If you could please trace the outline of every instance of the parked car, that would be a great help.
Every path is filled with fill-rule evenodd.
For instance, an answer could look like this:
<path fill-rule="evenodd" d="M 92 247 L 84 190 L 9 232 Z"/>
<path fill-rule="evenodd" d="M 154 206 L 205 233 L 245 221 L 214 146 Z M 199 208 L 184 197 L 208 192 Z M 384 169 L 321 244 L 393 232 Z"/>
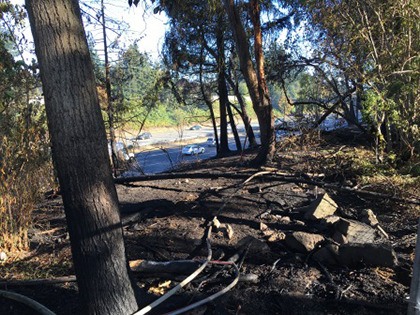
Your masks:
<path fill-rule="evenodd" d="M 213 138 L 208 138 L 206 142 L 206 145 L 210 147 L 212 147 L 216 146 L 216 140 Z"/>
<path fill-rule="evenodd" d="M 146 140 L 152 138 L 152 136 L 150 132 L 144 132 L 142 133 L 135 138 L 138 140 Z"/>
<path fill-rule="evenodd" d="M 205 151 L 205 148 L 201 146 L 197 145 L 186 145 L 182 150 L 182 154 L 185 155 L 195 155 L 206 152 Z"/>
<path fill-rule="evenodd" d="M 200 130 L 202 127 L 199 125 L 195 125 L 191 127 L 190 126 L 190 130 Z"/>
<path fill-rule="evenodd" d="M 126 161 L 130 161 L 130 160 L 135 158 L 134 153 L 128 151 L 127 147 L 124 143 L 120 142 L 116 142 L 115 144 L 116 148 L 116 153 L 118 157 L 119 158 Z M 109 156 L 111 157 L 112 154 L 111 145 L 108 141 L 108 146 Z"/>

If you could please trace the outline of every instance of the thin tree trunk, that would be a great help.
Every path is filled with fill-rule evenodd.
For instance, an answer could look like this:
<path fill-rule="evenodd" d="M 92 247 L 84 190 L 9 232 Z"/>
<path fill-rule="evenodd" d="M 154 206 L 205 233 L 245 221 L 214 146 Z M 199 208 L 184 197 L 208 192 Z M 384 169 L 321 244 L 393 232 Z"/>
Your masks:
<path fill-rule="evenodd" d="M 111 93 L 110 70 L 110 66 L 108 56 L 108 51 L 106 31 L 106 25 L 104 9 L 104 2 L 105 1 L 101 0 L 101 17 L 102 21 L 103 41 L 104 46 L 105 68 L 105 81 L 107 100 L 107 111 L 109 127 L 110 142 L 111 152 L 111 159 L 113 167 L 113 172 L 116 178 L 118 174 L 119 164 L 117 152 L 115 132 L 114 125 L 114 109 L 111 100 Z"/>
<path fill-rule="evenodd" d="M 239 90 L 237 82 L 235 83 L 231 77 L 227 76 L 227 80 L 228 82 L 231 86 L 237 99 L 241 109 L 240 112 L 234 105 L 234 109 L 240 114 L 244 124 L 245 131 L 249 141 L 249 145 L 251 148 L 255 148 L 258 146 L 253 129 L 251 125 L 251 120 L 248 115 L 245 102 Z"/>
<path fill-rule="evenodd" d="M 242 147 L 241 143 L 236 126 L 234 119 L 233 113 L 232 112 L 231 105 L 228 101 L 227 106 L 227 110 L 229 118 L 232 131 L 232 132 L 234 136 L 235 143 L 238 151 L 242 151 Z"/>
<path fill-rule="evenodd" d="M 219 99 L 220 111 L 220 142 L 219 155 L 222 156 L 227 155 L 230 151 L 228 144 L 227 121 L 228 92 L 225 79 L 224 56 L 225 51 L 224 44 L 224 39 L 221 21 L 220 20 L 219 26 L 216 30 L 217 59 L 217 72 L 218 70 L 217 78 Z"/>
<path fill-rule="evenodd" d="M 209 109 L 213 128 L 214 137 L 216 144 L 216 150 L 218 155 L 219 153 L 219 142 L 218 133 L 215 115 L 214 112 L 213 105 L 205 90 L 205 87 L 203 82 L 202 73 L 202 64 L 200 64 L 200 88 L 204 101 Z"/>
<path fill-rule="evenodd" d="M 95 78 L 80 14 L 80 8 L 77 0 L 50 0 L 36 1 L 26 0 L 26 5 L 34 38 L 37 57 L 39 62 L 49 128 L 51 137 L 53 158 L 57 167 L 71 243 L 72 253 L 81 301 L 85 312 L 89 314 L 131 314 L 138 309 L 134 289 L 129 278 L 116 192 L 111 173 L 107 145 L 105 127 L 101 115 L 95 82 Z"/>

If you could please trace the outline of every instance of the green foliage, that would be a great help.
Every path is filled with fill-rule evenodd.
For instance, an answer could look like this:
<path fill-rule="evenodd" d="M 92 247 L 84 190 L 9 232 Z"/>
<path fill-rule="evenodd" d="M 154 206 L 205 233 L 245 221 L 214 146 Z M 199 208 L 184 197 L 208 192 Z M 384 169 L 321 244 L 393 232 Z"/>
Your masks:
<path fill-rule="evenodd" d="M 366 91 L 363 110 L 378 134 L 377 124 L 384 124 L 388 131 L 387 148 L 392 150 L 403 159 L 405 154 L 408 158 L 419 148 L 419 131 L 420 119 L 418 113 L 420 109 L 420 43 L 418 39 L 420 35 L 420 7 L 417 0 L 389 0 L 339 1 L 337 2 L 308 0 L 295 2 L 307 13 L 307 18 L 311 23 L 313 42 L 316 48 L 331 60 L 326 66 L 335 67 L 344 73 L 346 77 L 359 82 L 359 88 Z"/>

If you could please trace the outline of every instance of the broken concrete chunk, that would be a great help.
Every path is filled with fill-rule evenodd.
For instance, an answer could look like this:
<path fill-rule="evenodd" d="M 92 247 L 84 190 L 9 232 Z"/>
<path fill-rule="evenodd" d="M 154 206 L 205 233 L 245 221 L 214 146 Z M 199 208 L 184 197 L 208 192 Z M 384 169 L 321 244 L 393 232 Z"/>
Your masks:
<path fill-rule="evenodd" d="M 303 232 L 297 231 L 299 232 L 294 232 L 290 234 L 286 235 L 285 241 L 287 246 L 291 247 L 290 248 L 300 252 L 305 253 L 312 251 L 317 245 L 323 241 L 324 241 L 324 237 L 322 235 Z"/>
<path fill-rule="evenodd" d="M 364 209 L 362 212 L 362 216 L 363 216 L 361 221 L 373 227 L 376 227 L 379 223 L 379 222 L 376 216 L 371 209 Z"/>
<path fill-rule="evenodd" d="M 348 266 L 356 265 L 362 263 L 368 266 L 374 266 L 395 267 L 398 263 L 396 255 L 394 251 L 391 246 L 383 244 L 353 244 L 349 243 L 340 246 L 338 253 L 338 260 L 340 264 Z"/>
<path fill-rule="evenodd" d="M 325 193 L 317 198 L 309 207 L 309 208 L 305 214 L 305 218 L 308 219 L 314 220 L 321 219 L 334 214 L 338 207 L 337 205 L 331 198 L 327 193 Z"/>
<path fill-rule="evenodd" d="M 339 231 L 335 231 L 335 232 L 332 237 L 332 239 L 336 242 L 340 244 L 344 244 L 348 243 L 348 241 L 346 237 L 347 236 L 345 236 L 341 233 Z"/>
<path fill-rule="evenodd" d="M 336 215 L 330 215 L 323 218 L 323 222 L 328 226 L 333 225 L 340 220 L 340 217 Z"/>
<path fill-rule="evenodd" d="M 361 244 L 369 243 L 373 243 L 378 237 L 376 230 L 369 226 L 363 223 L 357 221 L 346 219 L 341 218 L 335 225 L 335 230 L 346 236 L 348 243 L 363 243 Z"/>

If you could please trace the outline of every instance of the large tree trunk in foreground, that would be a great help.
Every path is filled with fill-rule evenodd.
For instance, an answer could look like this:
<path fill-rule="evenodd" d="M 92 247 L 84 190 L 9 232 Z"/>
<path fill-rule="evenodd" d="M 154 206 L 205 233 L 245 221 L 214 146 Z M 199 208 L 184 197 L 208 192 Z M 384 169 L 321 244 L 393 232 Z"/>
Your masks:
<path fill-rule="evenodd" d="M 94 74 L 77 0 L 25 0 L 34 37 L 36 52 L 39 61 L 54 160 L 57 168 L 63 199 L 71 242 L 73 258 L 81 300 L 86 314 L 131 314 L 138 309 L 133 287 L 129 278 L 116 192 L 111 174 L 104 123 L 101 114 L 96 90 Z"/>
<path fill-rule="evenodd" d="M 256 70 L 254 67 L 249 49 L 249 44 L 244 27 L 233 0 L 224 0 L 224 5 L 227 12 L 234 37 L 241 69 L 248 88 L 253 105 L 254 110 L 257 116 L 260 127 L 261 139 L 261 147 L 257 156 L 254 160 L 254 164 L 263 164 L 273 159 L 275 151 L 274 120 L 270 98 L 264 75 L 264 58 L 262 48 L 262 37 L 260 21 L 258 1 L 251 1 L 250 6 L 250 13 L 254 28 L 254 43 L 256 58 Z"/>

